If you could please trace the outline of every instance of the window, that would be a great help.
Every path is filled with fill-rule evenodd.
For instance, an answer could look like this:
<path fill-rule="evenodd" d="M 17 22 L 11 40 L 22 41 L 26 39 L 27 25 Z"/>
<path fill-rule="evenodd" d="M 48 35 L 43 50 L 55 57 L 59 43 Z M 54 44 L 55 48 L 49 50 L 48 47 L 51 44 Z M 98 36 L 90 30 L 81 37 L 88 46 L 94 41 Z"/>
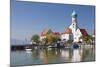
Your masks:
<path fill-rule="evenodd" d="M 74 25 L 73 23 L 73 27 L 74 29 Z"/>

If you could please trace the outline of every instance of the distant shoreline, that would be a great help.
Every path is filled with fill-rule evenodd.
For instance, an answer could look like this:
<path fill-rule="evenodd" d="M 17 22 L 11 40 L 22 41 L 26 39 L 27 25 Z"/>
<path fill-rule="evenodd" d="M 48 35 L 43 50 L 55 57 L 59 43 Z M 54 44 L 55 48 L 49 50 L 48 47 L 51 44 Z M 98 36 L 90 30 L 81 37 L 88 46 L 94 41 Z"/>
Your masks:
<path fill-rule="evenodd" d="M 49 46 L 51 45 L 43 45 L 31 44 L 24 44 L 22 45 L 11 45 L 11 51 L 21 50 L 30 49 L 35 49 L 33 48 L 38 47 L 40 49 L 44 49 L 48 47 Z M 56 46 L 51 46 L 51 48 L 64 48 L 64 46 L 60 46 L 54 47 Z"/>

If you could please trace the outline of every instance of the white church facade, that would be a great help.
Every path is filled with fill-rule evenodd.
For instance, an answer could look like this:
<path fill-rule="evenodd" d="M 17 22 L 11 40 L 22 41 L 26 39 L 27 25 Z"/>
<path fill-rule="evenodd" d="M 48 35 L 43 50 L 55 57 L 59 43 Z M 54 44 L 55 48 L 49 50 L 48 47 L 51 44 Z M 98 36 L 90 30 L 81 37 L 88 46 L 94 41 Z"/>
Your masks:
<path fill-rule="evenodd" d="M 70 26 L 66 29 L 65 29 L 64 33 L 61 34 L 61 40 L 67 40 L 65 41 L 72 40 L 74 41 L 72 42 L 77 42 L 82 41 L 81 37 L 84 36 L 88 36 L 88 34 L 86 30 L 84 29 L 80 29 L 78 25 L 77 18 L 77 13 L 74 11 L 73 10 L 71 17 L 72 15 L 72 22 Z"/>

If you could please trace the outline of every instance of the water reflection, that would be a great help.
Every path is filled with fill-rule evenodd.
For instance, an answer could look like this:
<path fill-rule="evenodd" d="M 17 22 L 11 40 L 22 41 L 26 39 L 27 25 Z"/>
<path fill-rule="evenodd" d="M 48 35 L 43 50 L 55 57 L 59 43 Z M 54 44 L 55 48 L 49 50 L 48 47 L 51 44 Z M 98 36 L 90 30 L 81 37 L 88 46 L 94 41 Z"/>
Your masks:
<path fill-rule="evenodd" d="M 94 47 L 90 48 L 86 48 L 74 49 L 69 48 L 63 49 L 51 48 L 53 49 L 49 48 L 51 49 L 36 49 L 29 53 L 28 53 L 25 51 L 12 51 L 11 54 L 11 65 L 28 65 L 32 64 L 30 65 L 36 64 L 40 64 L 55 63 L 69 62 L 73 62 L 86 61 L 91 61 L 95 60 L 95 58 Z"/>

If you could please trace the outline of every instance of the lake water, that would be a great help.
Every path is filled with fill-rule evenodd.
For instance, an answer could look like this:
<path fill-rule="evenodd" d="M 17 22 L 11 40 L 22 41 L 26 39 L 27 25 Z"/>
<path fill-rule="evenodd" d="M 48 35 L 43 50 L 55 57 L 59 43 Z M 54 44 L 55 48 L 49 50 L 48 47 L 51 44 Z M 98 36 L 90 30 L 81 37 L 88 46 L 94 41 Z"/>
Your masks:
<path fill-rule="evenodd" d="M 24 51 L 26 50 L 20 51 L 11 51 L 11 57 L 10 58 L 11 62 L 10 60 L 11 66 L 14 66 L 19 65 L 17 66 L 22 65 L 31 65 L 42 64 L 46 64 L 59 63 L 63 63 L 67 62 L 65 63 L 76 62 L 81 62 L 90 61 L 94 61 L 95 59 L 95 51 L 94 46 L 92 46 L 86 47 L 88 46 L 77 49 L 66 48 L 62 49 L 53 48 L 51 49 L 35 49 L 31 51 Z"/>

